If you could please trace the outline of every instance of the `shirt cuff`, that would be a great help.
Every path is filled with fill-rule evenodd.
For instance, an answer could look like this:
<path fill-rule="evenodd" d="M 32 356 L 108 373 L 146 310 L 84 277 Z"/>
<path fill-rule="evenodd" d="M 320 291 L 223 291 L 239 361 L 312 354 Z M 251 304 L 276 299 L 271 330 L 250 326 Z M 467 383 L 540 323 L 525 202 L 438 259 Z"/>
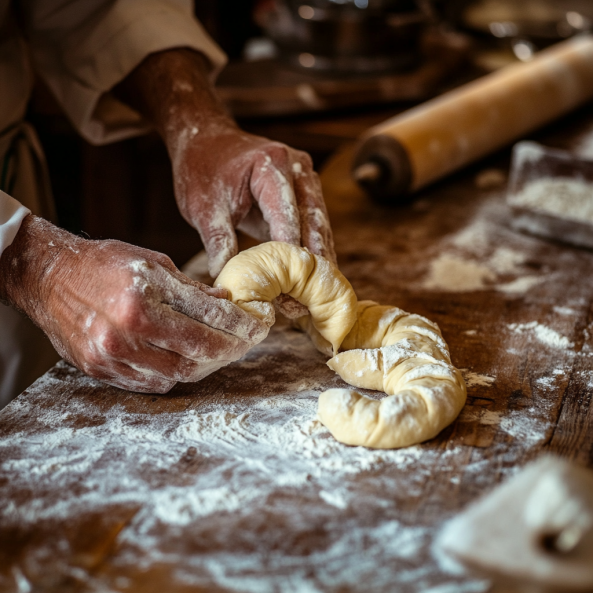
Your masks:
<path fill-rule="evenodd" d="M 77 41 L 76 46 L 67 51 L 62 48 L 61 63 L 48 63 L 47 55 L 37 55 L 35 60 L 44 63 L 40 70 L 62 107 L 82 136 L 92 144 L 100 145 L 145 133 L 150 128 L 138 113 L 116 99 L 109 91 L 121 81 L 150 54 L 174 48 L 189 48 L 203 53 L 212 63 L 211 77 L 213 81 L 226 63 L 226 56 L 208 35 L 191 13 L 170 3 L 154 0 L 134 4 L 126 9 L 113 9 L 92 32 L 86 39 Z"/>
<path fill-rule="evenodd" d="M 0 257 L 5 249 L 11 245 L 19 230 L 22 222 L 25 217 L 32 212 L 23 206 L 17 201 L 4 192 L 0 191 Z"/>

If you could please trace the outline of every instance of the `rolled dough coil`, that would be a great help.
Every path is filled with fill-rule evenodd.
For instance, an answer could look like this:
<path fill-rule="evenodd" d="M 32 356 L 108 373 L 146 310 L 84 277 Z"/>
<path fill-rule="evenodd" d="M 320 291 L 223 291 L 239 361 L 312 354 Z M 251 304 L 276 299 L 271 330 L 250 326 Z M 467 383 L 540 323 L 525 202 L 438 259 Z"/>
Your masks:
<path fill-rule="evenodd" d="M 457 417 L 466 400 L 466 387 L 460 373 L 451 364 L 448 350 L 437 325 L 420 316 L 409 314 L 395 307 L 381 306 L 371 301 L 357 302 L 353 289 L 336 267 L 325 259 L 310 253 L 305 249 L 283 243 L 269 242 L 243 252 L 231 259 L 216 281 L 216 285 L 227 289 L 231 300 L 245 310 L 273 324 L 274 314 L 271 301 L 280 294 L 289 294 L 308 308 L 311 315 L 298 320 L 298 325 L 307 332 L 318 349 L 331 357 L 327 364 L 351 385 L 385 392 L 389 396 L 378 401 L 346 389 L 332 389 L 320 394 L 319 417 L 335 438 L 343 443 L 378 448 L 396 448 L 412 445 L 434 437 Z"/>

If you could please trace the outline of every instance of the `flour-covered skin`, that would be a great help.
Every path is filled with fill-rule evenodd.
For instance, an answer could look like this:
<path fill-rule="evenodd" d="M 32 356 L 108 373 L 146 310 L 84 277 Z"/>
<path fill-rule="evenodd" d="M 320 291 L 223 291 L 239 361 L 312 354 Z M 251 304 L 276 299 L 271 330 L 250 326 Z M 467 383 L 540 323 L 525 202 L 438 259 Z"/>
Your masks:
<path fill-rule="evenodd" d="M 183 275 L 165 255 L 117 241 L 91 241 L 72 235 L 37 217 L 27 216 L 13 243 L 0 257 L 0 298 L 25 313 L 45 332 L 60 355 L 90 376 L 131 391 L 165 393 L 178 382 L 198 381 L 221 367 L 239 359 L 251 348 L 268 336 L 269 325 L 245 312 L 226 299 L 226 291 L 210 288 Z"/>
<path fill-rule="evenodd" d="M 209 270 L 212 277 L 216 278 L 228 260 L 238 253 L 236 229 L 241 229 L 257 239 L 279 241 L 307 247 L 314 254 L 336 261 L 331 229 L 318 176 L 314 171 L 309 155 L 280 143 L 246 133 L 230 118 L 215 96 L 208 75 L 210 66 L 202 55 L 192 50 L 178 49 L 150 55 L 116 90 L 117 95 L 151 122 L 164 140 L 171 158 L 177 203 L 184 218 L 199 231 L 209 256 Z"/>

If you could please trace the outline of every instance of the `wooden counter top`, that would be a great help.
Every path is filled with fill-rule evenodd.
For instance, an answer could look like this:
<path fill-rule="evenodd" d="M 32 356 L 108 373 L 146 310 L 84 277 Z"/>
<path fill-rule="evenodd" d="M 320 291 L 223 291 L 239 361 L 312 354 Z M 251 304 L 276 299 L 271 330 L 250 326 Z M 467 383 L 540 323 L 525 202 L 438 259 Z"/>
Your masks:
<path fill-rule="evenodd" d="M 374 451 L 340 445 L 316 419 L 317 394 L 328 387 L 343 385 L 304 336 L 280 322 L 267 340 L 241 360 L 196 384 L 180 384 L 167 396 L 130 394 L 89 379 L 62 362 L 0 413 L 0 591 L 131 591 L 175 593 L 189 591 L 399 591 L 486 591 L 488 584 L 455 573 L 431 546 L 443 522 L 542 452 L 553 452 L 593 467 L 593 308 L 593 253 L 517 234 L 509 229 L 503 187 L 487 190 L 476 186 L 476 176 L 486 167 L 506 168 L 505 154 L 430 189 L 411 205 L 393 210 L 372 205 L 348 182 L 348 151 L 330 162 L 322 178 L 334 226 L 341 267 L 360 297 L 394 305 L 437 321 L 468 384 L 468 403 L 458 420 L 435 439 L 420 446 L 396 451 Z M 566 147 L 591 120 L 582 112 L 550 132 L 545 141 Z"/>

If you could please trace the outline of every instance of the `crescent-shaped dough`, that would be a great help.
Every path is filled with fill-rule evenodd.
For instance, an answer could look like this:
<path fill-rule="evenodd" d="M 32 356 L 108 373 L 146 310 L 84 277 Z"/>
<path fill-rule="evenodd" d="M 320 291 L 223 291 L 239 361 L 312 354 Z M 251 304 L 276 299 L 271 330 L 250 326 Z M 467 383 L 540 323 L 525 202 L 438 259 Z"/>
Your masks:
<path fill-rule="evenodd" d="M 271 302 L 281 294 L 290 295 L 309 309 L 311 321 L 315 330 L 332 346 L 334 354 L 357 320 L 357 298 L 350 284 L 334 264 L 324 258 L 311 253 L 307 249 L 281 242 L 268 242 L 239 253 L 227 263 L 216 281 L 216 286 L 227 289 L 230 299 L 241 308 L 273 325 L 274 311 Z"/>
<path fill-rule="evenodd" d="M 319 402 L 319 418 L 337 440 L 348 444 L 387 449 L 409 446 L 433 438 L 456 418 L 465 404 L 466 386 L 461 374 L 451 363 L 447 346 L 441 335 L 437 325 L 418 315 L 409 314 L 395 307 L 381 306 L 371 301 L 360 301 L 358 321 L 342 343 L 341 352 L 326 363 L 345 381 L 353 386 L 385 392 L 389 396 L 378 401 L 346 389 L 332 389 L 322 393 Z M 298 322 L 327 353 L 325 346 L 306 319 Z"/>
<path fill-rule="evenodd" d="M 228 289 L 232 302 L 261 318 L 268 316 L 273 321 L 273 311 L 270 302 L 280 294 L 289 294 L 308 307 L 311 315 L 298 320 L 297 324 L 308 333 L 317 348 L 331 357 L 327 364 L 344 380 L 353 386 L 385 392 L 389 396 L 378 401 L 347 389 L 331 389 L 322 393 L 319 400 L 319 418 L 337 440 L 347 444 L 378 448 L 397 448 L 416 444 L 434 437 L 457 417 L 466 400 L 466 387 L 460 372 L 452 366 L 447 346 L 437 325 L 418 315 L 409 314 L 395 307 L 382 306 L 370 301 L 357 302 L 351 286 L 335 266 L 323 258 L 313 255 L 305 249 L 283 243 L 269 242 L 241 253 L 227 263 L 215 285 Z"/>

